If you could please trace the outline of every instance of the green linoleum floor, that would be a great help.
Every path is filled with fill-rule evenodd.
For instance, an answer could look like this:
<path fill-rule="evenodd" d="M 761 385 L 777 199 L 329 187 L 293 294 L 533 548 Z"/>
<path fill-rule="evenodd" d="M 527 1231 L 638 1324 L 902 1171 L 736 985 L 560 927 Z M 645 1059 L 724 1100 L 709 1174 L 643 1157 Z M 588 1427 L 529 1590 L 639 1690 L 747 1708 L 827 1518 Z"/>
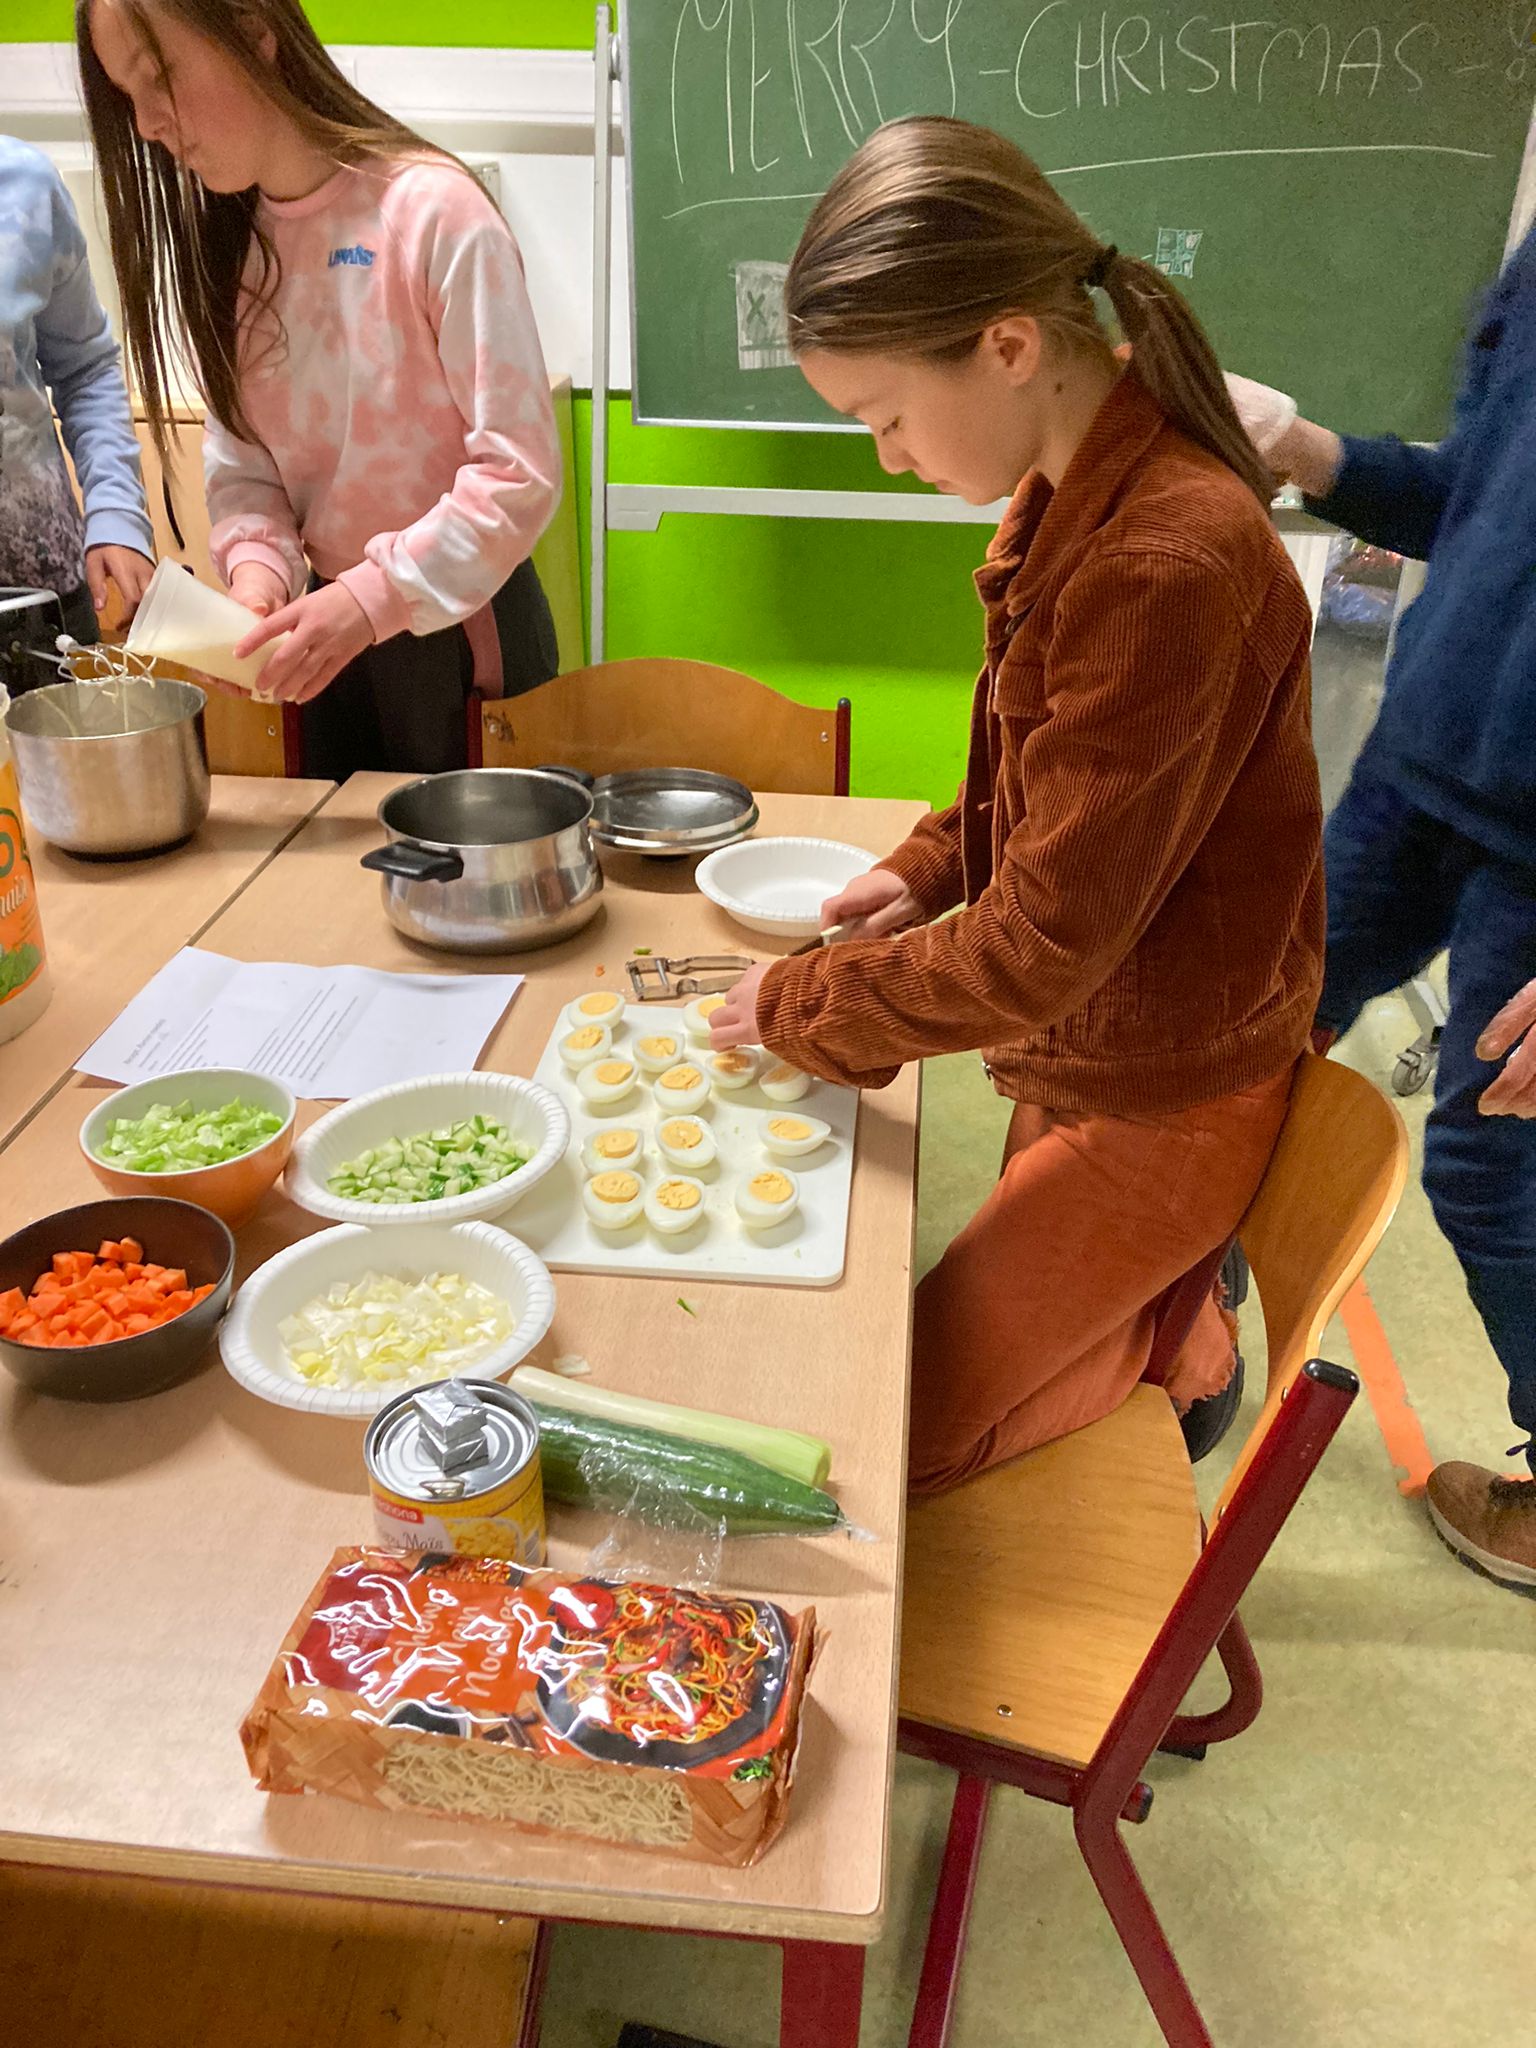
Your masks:
<path fill-rule="evenodd" d="M 1199 1765 L 1156 1759 L 1157 1807 L 1130 1845 L 1221 2048 L 1518 2048 L 1536 2040 L 1529 1984 L 1536 1953 L 1536 1842 L 1523 1809 L 1536 1722 L 1536 1604 L 1499 1591 L 1455 1564 L 1431 1534 L 1420 1503 L 1403 1499 L 1367 1403 L 1361 1398 L 1243 1608 L 1266 1674 L 1266 1709 L 1252 1731 Z M 1065 1813 L 1006 1791 L 996 1796 L 954 2031 L 954 2048 L 1156 2048 L 1161 2039 L 1081 1866 Z M 745 1944 L 567 1928 L 558 1937 L 545 2010 L 544 2048 L 612 2048 L 624 2018 L 639 2018 L 733 2048 L 777 2048 L 777 1951 Z M 1512 1437 L 1499 1370 L 1415 1180 L 1368 1280 L 1433 1454 L 1499 1462 Z M 944 1771 L 898 1759 L 887 1933 L 868 1961 L 863 2048 L 903 2048 L 949 1798 Z M 972 1059 L 933 1062 L 926 1073 L 917 1271 L 926 1270 L 987 1188 L 1007 1117 Z M 1397 998 L 1374 1006 L 1342 1051 L 1383 1086 L 1415 1027 Z M 1262 1377 L 1262 1343 L 1248 1316 L 1249 1395 Z M 1419 1152 L 1428 1093 L 1402 1104 Z M 1352 1363 L 1342 1326 L 1334 1324 L 1328 1355 Z M 1201 1468 L 1202 1493 L 1219 1487 L 1221 1454 Z"/>

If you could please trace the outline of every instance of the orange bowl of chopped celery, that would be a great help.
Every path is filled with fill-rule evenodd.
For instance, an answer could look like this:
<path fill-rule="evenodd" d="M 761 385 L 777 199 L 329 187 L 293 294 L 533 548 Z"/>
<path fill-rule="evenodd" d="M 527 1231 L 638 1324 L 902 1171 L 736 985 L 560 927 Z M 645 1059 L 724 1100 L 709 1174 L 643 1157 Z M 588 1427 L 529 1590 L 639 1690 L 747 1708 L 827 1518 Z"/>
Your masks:
<path fill-rule="evenodd" d="M 201 1069 L 175 1073 L 131 1085 L 105 1096 L 82 1122 L 78 1141 L 94 1176 L 112 1194 L 131 1196 L 150 1194 L 194 1202 L 236 1229 L 248 1220 L 285 1169 L 293 1145 L 296 1107 L 292 1093 L 281 1083 L 257 1073 L 231 1069 Z"/>

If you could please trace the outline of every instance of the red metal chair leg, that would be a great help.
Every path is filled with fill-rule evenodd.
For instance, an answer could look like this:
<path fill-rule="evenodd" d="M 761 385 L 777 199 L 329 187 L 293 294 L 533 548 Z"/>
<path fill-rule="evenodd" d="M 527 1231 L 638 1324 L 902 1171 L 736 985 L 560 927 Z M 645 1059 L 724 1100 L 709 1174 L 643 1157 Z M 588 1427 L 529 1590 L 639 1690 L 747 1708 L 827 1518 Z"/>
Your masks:
<path fill-rule="evenodd" d="M 944 1854 L 931 1918 L 919 1986 L 907 2048 L 945 2048 L 948 2040 L 992 1788 L 987 1779 L 962 1775 L 957 1782 Z"/>
<path fill-rule="evenodd" d="M 542 2023 L 542 2005 L 554 1935 L 553 1923 L 542 1921 L 538 1925 L 526 1979 L 521 2016 L 515 2048 L 539 2048 Z"/>
<path fill-rule="evenodd" d="M 1252 1644 L 1239 1615 L 1234 1614 L 1215 1646 L 1229 1680 L 1229 1699 L 1219 1708 L 1203 1714 L 1175 1717 L 1159 1746 L 1164 1751 L 1181 1751 L 1229 1740 L 1245 1732 L 1257 1718 L 1264 1700 L 1262 1674 Z"/>
<path fill-rule="evenodd" d="M 851 1945 L 790 1941 L 782 1944 L 780 2048 L 859 2048 L 865 1950 Z"/>
<path fill-rule="evenodd" d="M 1115 1823 L 1078 1808 L 1074 1813 L 1074 1828 L 1082 1854 L 1169 2048 L 1213 2048 L 1212 2038 L 1182 1974 Z"/>

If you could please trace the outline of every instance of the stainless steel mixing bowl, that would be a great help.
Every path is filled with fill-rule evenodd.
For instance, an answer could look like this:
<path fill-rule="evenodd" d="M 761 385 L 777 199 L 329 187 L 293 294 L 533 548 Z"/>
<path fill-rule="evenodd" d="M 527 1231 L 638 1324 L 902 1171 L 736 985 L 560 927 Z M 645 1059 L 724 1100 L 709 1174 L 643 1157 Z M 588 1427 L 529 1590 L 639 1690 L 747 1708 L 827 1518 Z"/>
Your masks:
<path fill-rule="evenodd" d="M 96 681 L 61 682 L 32 690 L 11 701 L 6 722 L 25 810 L 34 832 L 62 850 L 85 857 L 124 858 L 164 849 L 186 841 L 205 821 L 211 797 L 204 723 L 205 692 L 191 683 L 160 677 L 115 677 Z"/>

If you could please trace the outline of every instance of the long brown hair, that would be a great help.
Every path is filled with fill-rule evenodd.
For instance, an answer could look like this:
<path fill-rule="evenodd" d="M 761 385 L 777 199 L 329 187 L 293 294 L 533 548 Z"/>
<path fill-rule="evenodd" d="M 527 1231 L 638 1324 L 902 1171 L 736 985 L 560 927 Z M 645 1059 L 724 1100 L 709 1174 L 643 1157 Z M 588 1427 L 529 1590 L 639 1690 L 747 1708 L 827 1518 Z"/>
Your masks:
<path fill-rule="evenodd" d="M 948 118 L 913 116 L 878 129 L 839 172 L 812 214 L 791 264 L 785 289 L 790 339 L 794 350 L 887 353 L 958 362 L 971 354 L 988 325 L 1010 315 L 1032 315 L 1058 347 L 1110 356 L 1111 344 L 1096 311 L 1091 291 L 1102 286 L 1132 351 L 1134 372 L 1176 427 L 1229 466 L 1268 508 L 1276 483 L 1239 422 L 1210 343 L 1186 302 L 1160 271 L 1101 242 L 1019 148 L 991 130 Z"/>
<path fill-rule="evenodd" d="M 257 220 L 258 192 L 216 193 L 203 186 L 164 146 L 139 136 L 131 100 L 109 79 L 90 36 L 93 0 L 76 0 L 76 32 L 84 98 L 104 199 L 130 363 L 157 449 L 164 459 L 170 437 L 176 365 L 188 361 L 210 413 L 232 433 L 254 439 L 241 397 L 242 284 L 253 247 L 259 253 L 251 281 L 255 308 L 268 304 L 279 280 L 276 257 Z M 321 43 L 297 0 L 153 0 L 154 12 L 181 22 L 234 59 L 261 93 L 290 118 L 302 135 L 341 166 L 414 154 L 456 161 L 378 107 L 347 80 Z M 121 0 L 122 12 L 137 27 L 155 61 L 164 64 L 150 9 L 140 0 Z M 270 62 L 260 48 L 264 31 L 276 42 Z"/>

